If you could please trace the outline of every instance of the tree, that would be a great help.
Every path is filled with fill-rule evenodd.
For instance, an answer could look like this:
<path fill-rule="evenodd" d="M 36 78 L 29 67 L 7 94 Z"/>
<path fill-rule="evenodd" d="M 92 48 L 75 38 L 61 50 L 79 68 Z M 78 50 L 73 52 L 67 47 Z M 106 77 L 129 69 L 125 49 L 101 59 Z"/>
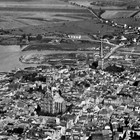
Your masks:
<path fill-rule="evenodd" d="M 129 123 L 129 121 L 127 117 L 124 122 L 126 126 L 127 127 Z"/>
<path fill-rule="evenodd" d="M 42 35 L 40 34 L 39 33 L 36 37 L 37 40 L 42 40 Z"/>
<path fill-rule="evenodd" d="M 136 132 L 134 132 L 134 139 L 138 139 L 138 136 Z"/>
<path fill-rule="evenodd" d="M 133 137 L 133 132 L 131 130 L 130 134 L 131 140 Z"/>
<path fill-rule="evenodd" d="M 118 132 L 123 132 L 123 127 L 119 125 L 118 130 Z"/>
<path fill-rule="evenodd" d="M 119 140 L 123 140 L 121 136 L 120 135 Z"/>
<path fill-rule="evenodd" d="M 61 140 L 65 140 L 67 138 L 65 136 L 61 136 Z"/>
<path fill-rule="evenodd" d="M 26 38 L 26 34 L 22 34 L 22 39 L 25 39 Z"/>
<path fill-rule="evenodd" d="M 32 34 L 30 34 L 32 33 L 28 34 L 28 41 L 30 42 L 32 38 L 31 37 Z"/>
<path fill-rule="evenodd" d="M 123 136 L 122 140 L 125 140 L 127 131 L 127 129 L 123 135 Z"/>
<path fill-rule="evenodd" d="M 109 121 L 110 129 L 112 133 L 112 135 L 111 140 L 113 140 L 114 135 L 113 126 L 111 120 L 112 120 L 112 116 L 111 114 Z"/>
<path fill-rule="evenodd" d="M 90 68 L 95 69 L 98 67 L 98 61 L 97 61 L 93 62 L 93 63 L 89 65 Z"/>
<path fill-rule="evenodd" d="M 37 107 L 35 110 L 38 116 L 39 114 L 40 116 L 41 108 L 38 104 Z"/>

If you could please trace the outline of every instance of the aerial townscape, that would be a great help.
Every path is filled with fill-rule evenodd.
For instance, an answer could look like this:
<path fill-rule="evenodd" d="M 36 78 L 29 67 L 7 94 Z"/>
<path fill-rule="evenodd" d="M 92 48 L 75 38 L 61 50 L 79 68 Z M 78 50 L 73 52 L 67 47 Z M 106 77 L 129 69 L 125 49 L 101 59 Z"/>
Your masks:
<path fill-rule="evenodd" d="M 140 0 L 0 0 L 0 140 L 140 140 Z"/>

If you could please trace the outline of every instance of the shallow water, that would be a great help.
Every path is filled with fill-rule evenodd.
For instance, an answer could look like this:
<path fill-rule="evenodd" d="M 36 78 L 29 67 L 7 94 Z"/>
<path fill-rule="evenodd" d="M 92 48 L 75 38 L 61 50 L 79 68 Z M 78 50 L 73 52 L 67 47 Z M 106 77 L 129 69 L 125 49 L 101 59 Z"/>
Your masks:
<path fill-rule="evenodd" d="M 39 64 L 26 64 L 22 63 L 19 61 L 19 57 L 25 55 L 37 53 L 42 54 L 48 54 L 63 53 L 69 52 L 70 53 L 77 53 L 81 51 L 47 51 L 49 50 L 43 51 L 35 51 L 37 50 L 31 51 L 23 51 L 23 53 L 20 49 L 20 46 L 16 45 L 5 46 L 1 45 L 0 46 L 0 72 L 6 72 L 19 68 L 23 68 L 32 66 L 36 66 Z M 85 53 L 90 51 L 84 51 Z"/>
<path fill-rule="evenodd" d="M 19 60 L 19 57 L 25 53 L 27 52 L 22 52 L 20 51 L 20 47 L 16 45 L 12 46 L 0 46 L 0 72 L 5 71 L 6 71 L 6 72 L 16 68 L 21 68 L 28 67 L 29 65 L 21 63 Z"/>

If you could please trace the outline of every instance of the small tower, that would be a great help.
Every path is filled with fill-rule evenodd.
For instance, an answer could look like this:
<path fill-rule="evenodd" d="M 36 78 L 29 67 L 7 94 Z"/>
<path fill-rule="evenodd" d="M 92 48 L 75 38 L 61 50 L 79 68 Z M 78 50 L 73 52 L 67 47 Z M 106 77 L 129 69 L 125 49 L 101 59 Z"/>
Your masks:
<path fill-rule="evenodd" d="M 51 93 L 50 92 L 46 92 L 44 96 L 42 96 L 41 110 L 45 113 L 47 113 L 52 114 L 53 110 L 54 102 L 53 101 L 53 97 Z"/>
<path fill-rule="evenodd" d="M 102 39 L 101 38 L 101 43 L 99 55 L 100 55 L 100 59 L 98 63 L 98 65 L 103 71 L 104 67 L 104 62 L 103 49 Z"/>

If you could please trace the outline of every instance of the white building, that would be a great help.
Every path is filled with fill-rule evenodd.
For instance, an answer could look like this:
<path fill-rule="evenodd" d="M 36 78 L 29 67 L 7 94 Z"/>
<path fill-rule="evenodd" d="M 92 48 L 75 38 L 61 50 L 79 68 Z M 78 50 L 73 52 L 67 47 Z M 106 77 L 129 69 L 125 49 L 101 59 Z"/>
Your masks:
<path fill-rule="evenodd" d="M 71 39 L 75 39 L 76 40 L 81 39 L 81 35 L 69 35 L 67 36 Z"/>

